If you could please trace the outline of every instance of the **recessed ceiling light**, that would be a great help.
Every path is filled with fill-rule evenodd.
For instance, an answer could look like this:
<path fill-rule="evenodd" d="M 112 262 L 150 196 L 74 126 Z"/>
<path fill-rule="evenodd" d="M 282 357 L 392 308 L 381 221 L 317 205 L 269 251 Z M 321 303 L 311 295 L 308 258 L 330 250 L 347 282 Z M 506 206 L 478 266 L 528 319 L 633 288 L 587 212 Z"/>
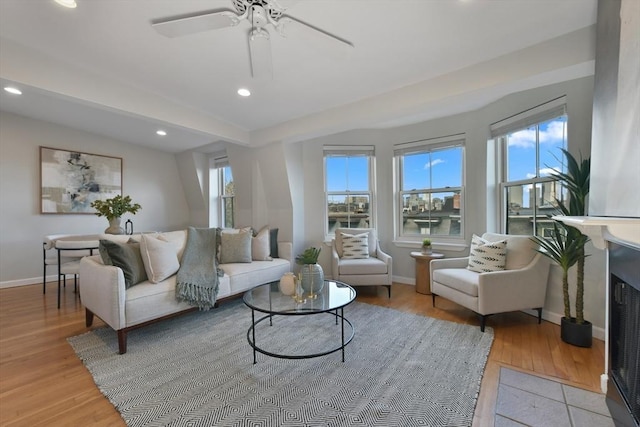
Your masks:
<path fill-rule="evenodd" d="M 22 93 L 22 91 L 17 88 L 8 86 L 9 87 L 5 87 L 4 90 L 9 93 L 16 95 L 21 95 Z"/>
<path fill-rule="evenodd" d="M 69 8 L 76 8 L 77 6 L 77 4 L 75 0 L 53 0 L 57 3 L 62 6 Z"/>
<path fill-rule="evenodd" d="M 163 130 L 157 130 L 156 133 L 157 135 L 162 136 L 166 136 L 167 134 L 167 132 Z"/>
<path fill-rule="evenodd" d="M 247 97 L 251 95 L 251 93 L 248 89 L 244 88 L 239 88 L 237 92 L 240 96 Z"/>

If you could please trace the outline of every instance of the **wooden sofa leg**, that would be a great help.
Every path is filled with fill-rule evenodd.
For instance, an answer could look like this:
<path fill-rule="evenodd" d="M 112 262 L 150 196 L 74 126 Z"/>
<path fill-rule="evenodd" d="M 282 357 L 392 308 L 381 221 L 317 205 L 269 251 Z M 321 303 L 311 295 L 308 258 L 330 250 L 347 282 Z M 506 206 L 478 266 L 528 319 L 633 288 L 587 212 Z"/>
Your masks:
<path fill-rule="evenodd" d="M 127 331 L 123 329 L 117 331 L 118 336 L 119 354 L 125 354 L 127 350 Z"/>
<path fill-rule="evenodd" d="M 432 307 L 435 307 L 435 300 L 437 295 L 433 293 L 432 294 Z"/>
<path fill-rule="evenodd" d="M 481 319 L 480 318 L 481 323 L 480 328 L 481 328 L 481 332 L 485 332 L 485 328 L 486 320 L 487 316 L 485 315 L 480 315 Z"/>
<path fill-rule="evenodd" d="M 90 327 L 92 325 L 94 317 L 94 313 L 89 310 L 90 309 L 85 309 L 85 323 L 87 327 Z"/>
<path fill-rule="evenodd" d="M 541 324 L 542 316 L 542 307 L 540 308 L 536 308 L 536 309 L 538 313 L 538 324 Z"/>
<path fill-rule="evenodd" d="M 387 287 L 388 291 L 388 298 L 392 297 L 391 296 L 391 285 L 384 285 Z"/>

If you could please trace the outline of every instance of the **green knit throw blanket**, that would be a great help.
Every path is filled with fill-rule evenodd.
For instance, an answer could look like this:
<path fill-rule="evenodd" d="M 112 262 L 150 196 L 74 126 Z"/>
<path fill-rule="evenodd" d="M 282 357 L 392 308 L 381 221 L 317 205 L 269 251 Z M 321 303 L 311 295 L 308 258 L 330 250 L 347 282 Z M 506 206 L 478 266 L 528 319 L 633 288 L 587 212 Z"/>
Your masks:
<path fill-rule="evenodd" d="M 184 301 L 203 310 L 208 310 L 214 306 L 219 288 L 219 272 L 217 268 L 216 251 L 216 228 L 204 229 L 189 227 L 186 245 L 180 267 L 177 273 L 176 298 L 180 301 Z"/>

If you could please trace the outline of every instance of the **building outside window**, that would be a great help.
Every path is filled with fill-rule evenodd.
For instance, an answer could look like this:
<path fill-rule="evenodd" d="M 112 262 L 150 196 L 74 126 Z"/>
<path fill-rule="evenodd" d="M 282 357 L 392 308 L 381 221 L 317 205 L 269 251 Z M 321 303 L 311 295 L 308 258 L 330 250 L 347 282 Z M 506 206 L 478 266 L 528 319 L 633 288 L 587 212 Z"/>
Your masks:
<path fill-rule="evenodd" d="M 502 164 L 501 171 L 501 213 L 504 232 L 510 234 L 548 236 L 553 229 L 553 222 L 551 216 L 558 214 L 557 200 L 564 204 L 566 191 L 553 179 L 551 173 L 554 171 L 565 172 L 564 157 L 561 149 L 567 149 L 567 117 L 562 97 L 560 102 L 554 102 L 561 105 L 545 105 L 512 118 L 513 123 L 498 130 L 492 129 L 492 133 L 501 133 L 497 138 L 497 146 L 501 151 Z"/>
<path fill-rule="evenodd" d="M 374 227 L 375 198 L 374 191 L 375 187 L 374 176 L 374 146 L 324 146 L 325 187 L 326 201 L 326 235 L 335 235 L 335 228 L 363 228 Z"/>
<path fill-rule="evenodd" d="M 397 237 L 417 241 L 427 237 L 461 237 L 463 232 L 464 205 L 463 200 L 464 135 L 455 135 L 447 137 L 396 145 L 394 152 L 396 167 L 396 191 L 398 199 L 396 203 Z"/>

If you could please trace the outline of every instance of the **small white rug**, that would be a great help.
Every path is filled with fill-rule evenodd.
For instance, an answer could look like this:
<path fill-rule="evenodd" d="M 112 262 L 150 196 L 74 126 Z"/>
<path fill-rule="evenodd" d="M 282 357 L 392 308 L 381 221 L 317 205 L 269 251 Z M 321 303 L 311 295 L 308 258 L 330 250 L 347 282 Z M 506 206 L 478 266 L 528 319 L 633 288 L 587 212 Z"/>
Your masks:
<path fill-rule="evenodd" d="M 254 365 L 252 350 L 246 340 L 252 312 L 238 300 L 221 304 L 220 308 L 206 312 L 195 312 L 129 332 L 127 353 L 119 356 L 116 332 L 103 327 L 68 340 L 91 373 L 99 389 L 113 404 L 129 426 L 241 426 L 251 425 L 274 426 L 411 426 L 471 426 L 483 372 L 493 339 L 493 331 L 489 327 L 483 334 L 477 326 L 463 325 L 356 302 L 344 308 L 345 315 L 355 326 L 355 338 L 346 348 L 346 361 L 342 363 L 340 352 L 313 359 L 282 360 L 258 354 L 258 363 Z M 308 316 L 276 316 L 272 327 L 267 320 L 258 325 L 256 341 L 272 350 L 294 352 L 311 352 L 340 343 L 340 328 L 332 315 L 319 314 Z"/>

